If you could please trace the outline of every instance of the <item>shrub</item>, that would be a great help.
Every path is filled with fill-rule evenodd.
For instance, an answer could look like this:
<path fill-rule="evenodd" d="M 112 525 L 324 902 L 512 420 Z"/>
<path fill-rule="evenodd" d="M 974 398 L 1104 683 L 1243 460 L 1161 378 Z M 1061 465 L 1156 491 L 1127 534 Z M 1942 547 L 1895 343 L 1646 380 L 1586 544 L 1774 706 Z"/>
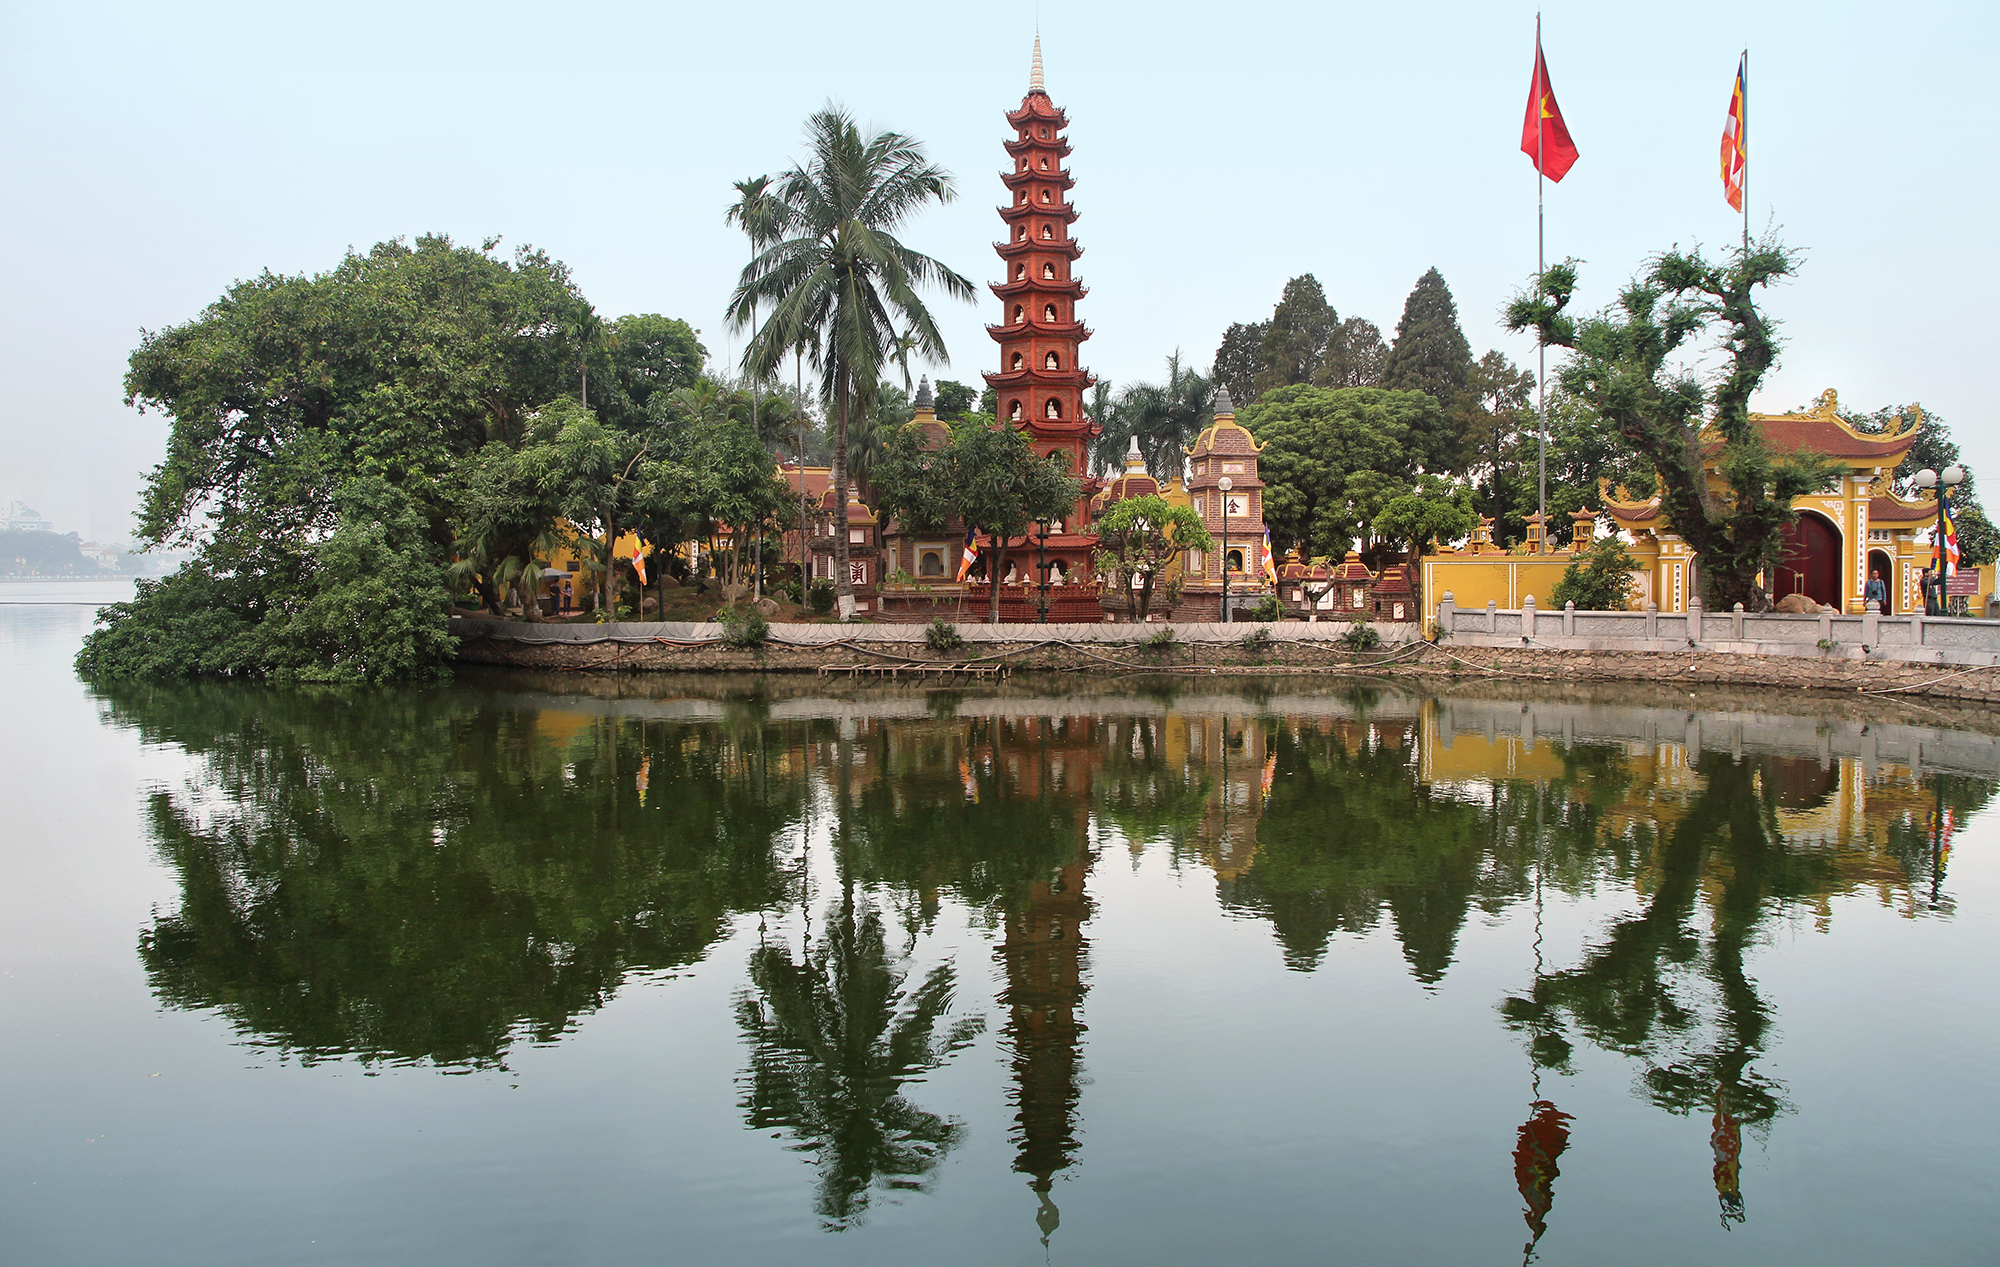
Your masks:
<path fill-rule="evenodd" d="M 802 586 L 798 580 L 786 580 L 774 586 L 774 592 L 792 603 L 802 605 L 804 601 Z"/>
<path fill-rule="evenodd" d="M 1275 643 L 1270 628 L 1260 626 L 1242 637 L 1237 645 L 1247 653 L 1260 654 L 1269 651 Z"/>
<path fill-rule="evenodd" d="M 1600 540 L 1570 563 L 1551 593 L 1552 605 L 1559 609 L 1572 601 L 1579 610 L 1619 611 L 1627 608 L 1633 581 L 1632 573 L 1641 567 L 1617 536 L 1610 536 Z"/>
<path fill-rule="evenodd" d="M 1138 644 L 1142 649 L 1150 652 L 1159 653 L 1170 651 L 1176 643 L 1175 630 L 1170 626 L 1163 626 Z"/>
<path fill-rule="evenodd" d="M 1266 594 L 1249 610 L 1252 618 L 1260 622 L 1272 622 L 1282 619 L 1284 614 L 1283 606 L 1276 595 Z"/>
<path fill-rule="evenodd" d="M 1360 651 L 1372 649 L 1381 645 L 1380 633 L 1369 623 L 1357 621 L 1351 624 L 1349 628 L 1338 640 L 1339 644 L 1350 651 Z"/>
<path fill-rule="evenodd" d="M 934 620 L 927 626 L 925 634 L 925 643 L 930 651 L 942 654 L 956 651 L 963 647 L 965 641 L 955 625 L 940 618 Z"/>
<path fill-rule="evenodd" d="M 813 581 L 808 592 L 808 607 L 815 615 L 826 615 L 832 611 L 835 603 L 835 588 L 832 580 L 821 578 Z"/>
<path fill-rule="evenodd" d="M 767 641 L 770 635 L 770 625 L 760 611 L 753 607 L 745 610 L 725 609 L 718 613 L 717 620 L 723 627 L 722 641 L 728 646 L 736 648 L 752 648 L 760 646 Z"/>

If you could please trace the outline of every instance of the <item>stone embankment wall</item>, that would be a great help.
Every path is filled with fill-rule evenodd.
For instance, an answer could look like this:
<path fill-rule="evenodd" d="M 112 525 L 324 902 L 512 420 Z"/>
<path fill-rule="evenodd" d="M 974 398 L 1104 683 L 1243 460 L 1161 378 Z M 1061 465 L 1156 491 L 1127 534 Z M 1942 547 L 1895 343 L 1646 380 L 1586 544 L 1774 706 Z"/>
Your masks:
<path fill-rule="evenodd" d="M 932 653 L 908 626 L 775 625 L 772 643 L 746 650 L 723 645 L 720 626 L 683 624 L 543 625 L 457 619 L 461 661 L 529 669 L 608 672 L 809 672 L 854 665 L 1004 664 L 1010 671 L 1053 671 L 1116 674 L 1150 673 L 1323 674 L 1525 683 L 1647 682 L 1657 684 L 1837 691 L 1870 696 L 1925 696 L 1978 704 L 2000 702 L 2000 663 L 1965 649 L 1949 649 L 1961 662 L 1824 652 L 1811 643 L 1800 653 L 1764 654 L 1729 644 L 1692 648 L 1663 639 L 1625 640 L 1623 645 L 1556 646 L 1541 638 L 1480 634 L 1426 644 L 1411 626 L 1379 626 L 1386 640 L 1379 650 L 1353 653 L 1337 642 L 1345 626 L 1296 623 L 1174 626 L 1174 644 L 1157 650 L 1144 644 L 1160 627 L 1085 625 L 960 627 L 966 645 L 950 653 Z M 1261 628 L 1272 634 L 1269 648 L 1246 647 L 1241 640 Z M 1948 622 L 1925 621 L 1929 637 Z"/>

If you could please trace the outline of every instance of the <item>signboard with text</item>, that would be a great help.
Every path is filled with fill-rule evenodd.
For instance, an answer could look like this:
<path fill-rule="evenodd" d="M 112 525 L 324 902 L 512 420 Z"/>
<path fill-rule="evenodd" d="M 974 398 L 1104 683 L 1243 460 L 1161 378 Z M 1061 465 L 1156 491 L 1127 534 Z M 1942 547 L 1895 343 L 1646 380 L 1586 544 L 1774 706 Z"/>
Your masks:
<path fill-rule="evenodd" d="M 1946 592 L 1949 597 L 1967 597 L 1976 596 L 1980 591 L 1980 573 L 1973 568 L 1951 574 L 1946 581 Z"/>

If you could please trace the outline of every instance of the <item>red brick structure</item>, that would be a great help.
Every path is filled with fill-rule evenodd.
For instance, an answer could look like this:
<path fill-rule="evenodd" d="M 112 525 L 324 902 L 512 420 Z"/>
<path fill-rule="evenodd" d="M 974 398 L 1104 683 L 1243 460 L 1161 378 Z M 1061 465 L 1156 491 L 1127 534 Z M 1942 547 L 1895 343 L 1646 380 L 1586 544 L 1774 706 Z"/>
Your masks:
<path fill-rule="evenodd" d="M 1083 394 L 1096 380 L 1079 362 L 1080 344 L 1091 335 L 1075 311 L 1086 291 L 1071 270 L 1082 249 L 1068 233 L 1078 214 L 1067 198 L 1074 181 L 1063 161 L 1072 151 L 1063 133 L 1068 121 L 1065 112 L 1054 106 L 1044 86 L 1040 44 L 1036 37 L 1029 89 L 1020 106 L 1006 116 L 1014 135 L 1004 144 L 1013 166 L 1001 178 L 1011 194 L 1009 204 L 998 209 L 1008 237 L 994 246 L 1004 267 L 1003 280 L 990 287 L 1002 303 L 1002 320 L 987 329 L 1000 348 L 1000 370 L 983 374 L 997 394 L 999 418 L 1026 432 L 1038 457 L 1060 452 L 1076 475 L 1087 473 L 1087 445 L 1100 430 L 1083 412 Z M 1101 484 L 1088 479 L 1079 502 L 1063 524 L 1053 525 L 1046 552 L 1072 583 L 1090 575 L 1095 536 L 1088 532 L 1091 499 Z M 1019 539 L 1009 543 L 1010 559 L 1029 542 Z"/>

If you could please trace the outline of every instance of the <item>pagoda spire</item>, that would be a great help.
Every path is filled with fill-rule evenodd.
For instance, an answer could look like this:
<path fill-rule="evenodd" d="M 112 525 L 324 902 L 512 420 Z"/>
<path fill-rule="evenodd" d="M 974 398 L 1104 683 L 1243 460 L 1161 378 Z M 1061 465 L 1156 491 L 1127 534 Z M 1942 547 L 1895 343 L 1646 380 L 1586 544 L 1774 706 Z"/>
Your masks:
<path fill-rule="evenodd" d="M 1039 33 L 1034 36 L 1034 42 L 1029 90 L 1030 94 L 1040 93 L 1046 96 L 1043 59 Z"/>

